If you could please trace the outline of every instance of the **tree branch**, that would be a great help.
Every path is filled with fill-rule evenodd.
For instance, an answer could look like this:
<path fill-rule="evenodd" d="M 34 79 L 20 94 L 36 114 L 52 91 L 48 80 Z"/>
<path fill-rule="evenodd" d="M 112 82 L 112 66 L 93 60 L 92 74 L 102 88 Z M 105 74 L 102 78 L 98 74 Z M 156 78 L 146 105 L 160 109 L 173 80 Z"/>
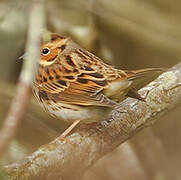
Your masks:
<path fill-rule="evenodd" d="M 12 138 L 13 138 L 22 117 L 26 109 L 26 107 L 29 101 L 31 92 L 31 85 L 34 78 L 34 75 L 36 71 L 36 63 L 39 57 L 40 49 L 40 37 L 41 39 L 42 30 L 44 27 L 44 21 L 43 4 L 43 0 L 38 0 L 40 1 L 33 2 L 30 11 L 29 29 L 27 47 L 26 46 L 26 51 L 28 54 L 27 58 L 25 58 L 17 87 L 17 93 L 14 99 L 13 100 L 1 131 L 0 134 L 1 138 L 0 145 L 0 154 L 2 154 L 7 147 Z"/>
<path fill-rule="evenodd" d="M 139 91 L 140 94 L 145 95 L 147 94 L 146 101 L 147 103 L 130 98 L 128 98 L 112 111 L 110 117 L 106 120 L 96 124 L 86 125 L 82 125 L 73 133 L 63 141 L 61 139 L 57 138 L 53 141 L 41 147 L 35 152 L 29 156 L 24 158 L 21 162 L 6 166 L 5 170 L 6 170 L 12 180 L 24 180 L 22 179 L 31 180 L 47 180 L 52 179 L 56 180 L 61 179 L 78 179 L 82 176 L 83 172 L 100 158 L 114 149 L 122 143 L 142 129 L 154 123 L 159 117 L 168 113 L 170 109 L 175 108 L 181 101 L 181 62 L 179 64 L 161 75 L 154 81 Z"/>

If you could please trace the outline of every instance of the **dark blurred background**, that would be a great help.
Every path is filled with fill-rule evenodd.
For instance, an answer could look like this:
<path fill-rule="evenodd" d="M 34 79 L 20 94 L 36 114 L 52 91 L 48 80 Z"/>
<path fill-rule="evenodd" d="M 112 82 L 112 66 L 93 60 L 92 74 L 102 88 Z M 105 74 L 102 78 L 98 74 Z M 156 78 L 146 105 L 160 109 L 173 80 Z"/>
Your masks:
<path fill-rule="evenodd" d="M 180 61 L 181 57 L 181 2 L 177 0 L 176 1 L 164 0 L 102 0 L 53 0 L 46 1 L 45 5 L 47 24 L 47 30 L 59 33 L 71 37 L 83 47 L 100 57 L 108 63 L 123 69 L 136 69 L 148 67 L 171 67 Z M 181 180 L 181 129 L 180 112 L 181 108 L 178 108 L 165 117 L 158 121 L 152 126 L 140 132 L 129 141 L 123 144 L 112 153 L 100 160 L 84 175 L 83 179 L 88 180 L 94 179 L 96 180 L 107 179 L 116 180 L 137 180 L 148 179 L 161 180 L 172 179 Z M 15 93 L 16 84 L 22 65 L 22 61 L 17 58 L 24 53 L 28 28 L 28 19 L 30 4 L 30 0 L 1 0 L 0 3 L 0 94 L 0 124 L 2 124 L 12 98 Z M 7 152 L 0 160 L 2 165 L 13 162 L 36 150 L 40 146 L 54 139 L 68 125 L 51 117 L 42 110 L 32 97 L 32 101 L 19 129 L 17 134 L 10 146 Z"/>

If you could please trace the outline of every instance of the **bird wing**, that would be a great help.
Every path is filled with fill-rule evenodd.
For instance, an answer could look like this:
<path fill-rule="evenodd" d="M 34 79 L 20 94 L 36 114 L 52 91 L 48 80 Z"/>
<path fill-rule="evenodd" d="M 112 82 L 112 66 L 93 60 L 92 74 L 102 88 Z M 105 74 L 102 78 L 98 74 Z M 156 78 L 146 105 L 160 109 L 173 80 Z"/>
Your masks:
<path fill-rule="evenodd" d="M 91 68 L 85 67 L 87 66 L 81 66 L 85 68 L 83 68 L 76 71 L 74 70 L 67 74 L 61 71 L 64 69 L 62 65 L 56 65 L 53 69 L 53 67 L 48 70 L 46 68 L 42 69 L 41 76 L 38 81 L 42 81 L 42 83 L 36 83 L 40 92 L 45 92 L 41 94 L 47 94 L 48 98 L 47 100 L 50 99 L 54 101 L 68 104 L 79 105 L 91 105 L 104 106 L 111 107 L 118 104 L 107 97 L 103 94 L 103 91 L 109 84 L 108 80 L 103 75 L 99 73 L 95 70 Z"/>

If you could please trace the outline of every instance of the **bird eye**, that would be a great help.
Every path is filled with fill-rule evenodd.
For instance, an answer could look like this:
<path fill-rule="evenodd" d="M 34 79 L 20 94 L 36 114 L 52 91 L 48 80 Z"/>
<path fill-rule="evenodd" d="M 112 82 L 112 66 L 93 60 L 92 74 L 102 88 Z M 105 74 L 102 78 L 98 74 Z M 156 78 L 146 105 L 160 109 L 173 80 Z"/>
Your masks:
<path fill-rule="evenodd" d="M 43 56 L 44 55 L 48 55 L 50 53 L 50 49 L 46 47 L 47 48 L 43 48 L 42 51 Z"/>

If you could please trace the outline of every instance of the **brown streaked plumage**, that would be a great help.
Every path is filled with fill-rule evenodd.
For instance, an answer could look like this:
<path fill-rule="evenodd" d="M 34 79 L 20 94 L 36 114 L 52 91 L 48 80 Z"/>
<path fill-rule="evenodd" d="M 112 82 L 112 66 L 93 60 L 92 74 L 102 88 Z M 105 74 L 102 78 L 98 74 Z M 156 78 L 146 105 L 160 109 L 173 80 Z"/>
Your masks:
<path fill-rule="evenodd" d="M 83 49 L 69 38 L 60 36 L 56 34 L 51 34 L 51 41 L 41 46 L 41 54 L 38 71 L 36 78 L 33 84 L 33 90 L 35 95 L 41 104 L 49 113 L 58 117 L 59 118 L 69 122 L 73 122 L 78 119 L 82 123 L 87 123 L 96 122 L 104 118 L 116 104 L 126 97 L 126 95 L 143 100 L 143 99 L 135 90 L 138 86 L 140 89 L 141 80 L 147 79 L 149 75 L 153 76 L 153 72 L 159 72 L 163 69 L 155 68 L 151 68 L 132 71 L 119 70 L 105 63 L 100 59 L 91 53 Z"/>

